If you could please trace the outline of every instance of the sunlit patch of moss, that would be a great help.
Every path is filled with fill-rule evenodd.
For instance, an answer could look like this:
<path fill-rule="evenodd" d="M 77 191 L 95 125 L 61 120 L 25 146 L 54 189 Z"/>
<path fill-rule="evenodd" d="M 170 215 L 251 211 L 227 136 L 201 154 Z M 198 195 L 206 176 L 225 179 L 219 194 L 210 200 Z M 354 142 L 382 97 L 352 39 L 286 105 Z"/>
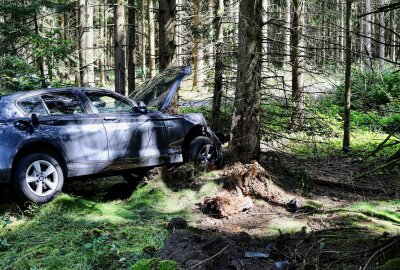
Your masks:
<path fill-rule="evenodd" d="M 179 269 L 177 264 L 175 261 L 165 260 L 161 260 L 158 258 L 154 258 L 150 259 L 143 259 L 134 264 L 130 269 L 131 270 L 177 270 Z"/>

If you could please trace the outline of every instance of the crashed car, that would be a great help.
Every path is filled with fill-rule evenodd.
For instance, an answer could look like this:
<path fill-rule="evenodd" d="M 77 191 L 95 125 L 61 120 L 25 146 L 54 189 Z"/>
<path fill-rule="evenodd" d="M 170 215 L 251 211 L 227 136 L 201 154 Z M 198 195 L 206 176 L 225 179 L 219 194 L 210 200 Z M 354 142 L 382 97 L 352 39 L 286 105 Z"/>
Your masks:
<path fill-rule="evenodd" d="M 144 174 L 147 170 L 157 166 L 174 165 L 189 162 L 218 164 L 222 159 L 221 142 L 208 126 L 202 114 L 168 114 L 163 112 L 168 106 L 184 76 L 190 74 L 190 68 L 176 68 L 167 72 L 166 78 L 161 74 L 155 78 L 163 83 L 163 87 L 150 82 L 140 89 L 133 100 L 111 91 L 92 88 L 76 88 L 48 89 L 20 92 L 0 97 L 0 182 L 11 182 L 16 193 L 22 200 L 43 203 L 51 201 L 62 189 L 64 180 L 68 178 L 96 175 L 123 175 L 125 179 L 132 181 Z M 144 102 L 157 109 L 150 111 Z"/>

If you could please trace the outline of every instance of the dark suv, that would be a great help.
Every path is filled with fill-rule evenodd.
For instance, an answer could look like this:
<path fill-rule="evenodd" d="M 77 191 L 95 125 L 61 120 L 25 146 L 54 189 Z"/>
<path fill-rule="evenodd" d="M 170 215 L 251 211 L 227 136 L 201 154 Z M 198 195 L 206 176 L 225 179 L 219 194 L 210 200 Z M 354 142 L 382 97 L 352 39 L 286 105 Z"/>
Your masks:
<path fill-rule="evenodd" d="M 52 200 L 61 190 L 65 178 L 102 174 L 114 174 L 123 175 L 128 179 L 141 174 L 147 169 L 157 166 L 183 163 L 188 161 L 218 163 L 222 157 L 220 140 L 208 127 L 202 114 L 171 115 L 155 110 L 148 110 L 143 102 L 137 102 L 111 91 L 88 88 L 64 88 L 62 89 L 49 89 L 21 92 L 0 97 L 0 182 L 11 182 L 17 194 L 24 200 L 42 203 Z M 166 109 L 184 75 L 188 74 L 188 69 L 175 69 L 167 76 L 172 86 L 164 87 L 168 91 L 163 91 L 164 99 L 160 108 Z M 149 95 L 149 87 L 143 87 L 137 95 L 140 99 L 140 92 L 145 100 Z M 156 108 L 158 102 L 146 101 Z M 160 101 L 160 95 L 156 94 L 156 98 Z"/>

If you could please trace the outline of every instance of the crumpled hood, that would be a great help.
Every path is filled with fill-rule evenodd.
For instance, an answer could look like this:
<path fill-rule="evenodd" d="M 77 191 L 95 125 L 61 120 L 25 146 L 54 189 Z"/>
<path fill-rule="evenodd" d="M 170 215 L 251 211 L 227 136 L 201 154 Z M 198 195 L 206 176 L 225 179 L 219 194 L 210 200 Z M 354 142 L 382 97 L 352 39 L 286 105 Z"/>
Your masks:
<path fill-rule="evenodd" d="M 136 101 L 142 101 L 149 107 L 155 107 L 161 111 L 168 107 L 176 92 L 180 84 L 184 77 L 192 73 L 192 67 L 175 67 L 166 70 L 156 76 L 152 79 L 144 83 L 129 97 Z"/>

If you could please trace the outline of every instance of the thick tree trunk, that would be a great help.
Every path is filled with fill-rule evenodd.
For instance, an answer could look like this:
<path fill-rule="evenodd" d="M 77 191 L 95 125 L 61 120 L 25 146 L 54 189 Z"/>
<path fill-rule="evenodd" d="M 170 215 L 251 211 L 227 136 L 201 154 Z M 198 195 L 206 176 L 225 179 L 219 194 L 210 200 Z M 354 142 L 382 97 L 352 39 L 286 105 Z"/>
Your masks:
<path fill-rule="evenodd" d="M 129 0 L 128 5 L 129 5 L 128 18 L 128 94 L 134 93 L 135 89 L 136 67 L 136 19 L 135 4 L 135 0 Z"/>
<path fill-rule="evenodd" d="M 222 21 L 224 14 L 224 0 L 218 0 L 218 5 L 216 9 L 215 16 L 215 31 L 217 36 L 216 49 L 215 73 L 214 86 L 213 98 L 212 111 L 212 126 L 215 131 L 220 131 L 221 128 L 220 123 L 220 114 L 222 97 L 223 85 L 223 60 L 224 38 L 224 30 Z"/>
<path fill-rule="evenodd" d="M 114 21 L 115 27 L 114 25 L 115 52 L 114 50 L 115 58 L 114 60 L 115 62 L 114 66 L 115 70 L 115 91 L 121 94 L 126 95 L 125 82 L 126 78 L 125 77 L 125 53 L 124 49 L 125 37 L 124 25 L 125 21 L 125 8 L 123 0 L 118 0 L 114 8 Z"/>
<path fill-rule="evenodd" d="M 153 0 L 147 0 L 148 14 L 148 26 L 149 54 L 149 62 L 150 74 L 150 78 L 153 78 L 156 74 L 156 62 L 155 41 L 155 32 L 154 17 L 154 13 Z"/>
<path fill-rule="evenodd" d="M 159 0 L 159 68 L 160 72 L 177 65 L 177 50 L 176 15 L 177 7 L 176 0 Z M 177 113 L 179 105 L 178 92 L 177 92 L 169 107 L 169 111 L 172 113 Z"/>
<path fill-rule="evenodd" d="M 76 44 L 75 44 L 77 55 L 76 55 L 77 60 L 75 66 L 75 85 L 77 86 L 81 86 L 81 77 L 80 73 L 81 61 L 81 50 L 80 46 L 81 34 L 80 15 L 80 9 L 81 1 L 77 1 L 77 8 L 75 14 L 76 17 L 75 22 L 75 35 L 76 41 L 75 39 Z"/>
<path fill-rule="evenodd" d="M 346 29 L 345 31 L 346 41 L 346 49 L 345 47 L 346 55 L 345 78 L 344 104 L 344 129 L 343 144 L 342 151 L 345 153 L 349 153 L 351 148 L 350 147 L 350 119 L 351 97 L 351 58 L 352 54 L 351 47 L 351 23 L 350 25 L 351 17 L 351 4 L 352 0 L 346 0 L 346 21 L 345 25 Z"/>
<path fill-rule="evenodd" d="M 237 78 L 237 82 L 234 105 L 235 109 L 232 122 L 231 133 L 232 133 L 230 147 L 232 154 L 242 162 L 246 163 L 254 159 L 258 159 L 260 152 L 260 138 L 261 108 L 260 104 L 261 96 L 261 80 L 262 34 L 262 0 L 247 0 L 240 2 L 239 33 Z"/>
<path fill-rule="evenodd" d="M 93 47 L 94 41 L 93 43 L 94 31 L 93 27 L 94 15 L 94 11 L 93 0 L 87 0 L 86 4 L 87 12 L 87 32 L 86 39 L 87 37 L 86 48 L 86 60 L 87 78 L 87 82 L 83 85 L 86 86 L 91 87 L 95 87 L 94 63 L 93 52 Z"/>
<path fill-rule="evenodd" d="M 293 105 L 291 121 L 291 130 L 297 131 L 301 129 L 303 125 L 304 117 L 304 60 L 304 51 L 305 49 L 303 33 L 304 21 L 304 0 L 293 0 L 293 7 L 294 11 L 291 41 L 292 47 L 291 59 L 292 65 L 292 101 Z"/>
<path fill-rule="evenodd" d="M 142 68 L 142 81 L 145 81 L 146 79 L 147 67 L 146 62 L 146 50 L 147 46 L 146 37 L 146 23 L 145 25 L 146 19 L 146 12 L 145 5 L 146 1 L 144 0 L 142 0 L 141 7 L 141 28 L 142 32 L 141 39 L 141 52 L 142 64 L 141 62 Z"/>
<path fill-rule="evenodd" d="M 194 0 L 194 5 L 193 28 L 193 37 L 194 35 L 193 44 L 194 45 L 193 52 L 194 69 L 193 82 L 193 87 L 202 88 L 204 83 L 204 62 L 203 45 L 201 31 L 201 0 Z"/>

